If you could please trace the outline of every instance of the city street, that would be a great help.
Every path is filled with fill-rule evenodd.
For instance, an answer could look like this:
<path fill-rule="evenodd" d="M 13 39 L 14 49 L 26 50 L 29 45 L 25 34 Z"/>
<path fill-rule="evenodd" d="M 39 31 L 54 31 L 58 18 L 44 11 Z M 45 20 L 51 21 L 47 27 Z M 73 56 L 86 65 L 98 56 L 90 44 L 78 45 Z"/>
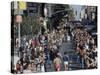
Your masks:
<path fill-rule="evenodd" d="M 68 52 L 67 53 L 69 57 L 69 66 L 67 67 L 69 67 L 68 71 L 73 70 L 77 70 L 81 69 L 81 65 L 78 59 L 78 55 L 75 51 L 75 48 L 74 41 L 72 40 L 68 41 L 63 42 L 63 43 L 59 51 L 61 53 L 62 57 L 64 56 L 64 52 Z M 54 64 L 52 62 L 51 68 L 50 68 L 46 71 L 50 72 L 55 71 L 54 66 Z M 64 71 L 64 64 L 62 59 L 61 71 Z"/>
<path fill-rule="evenodd" d="M 21 1 L 23 2 L 17 1 L 11 3 L 11 26 L 11 32 L 13 32 L 11 38 L 12 41 L 11 42 L 12 47 L 11 51 L 12 61 L 11 59 L 12 70 L 15 74 L 20 73 L 30 73 L 30 72 L 34 73 L 41 72 L 46 72 L 65 71 L 77 70 L 86 69 L 92 69 L 97 68 L 97 7 L 95 6 L 89 6 L 75 5 L 71 5 L 65 4 L 67 5 L 59 4 L 53 4 L 41 3 L 27 2 Z"/>

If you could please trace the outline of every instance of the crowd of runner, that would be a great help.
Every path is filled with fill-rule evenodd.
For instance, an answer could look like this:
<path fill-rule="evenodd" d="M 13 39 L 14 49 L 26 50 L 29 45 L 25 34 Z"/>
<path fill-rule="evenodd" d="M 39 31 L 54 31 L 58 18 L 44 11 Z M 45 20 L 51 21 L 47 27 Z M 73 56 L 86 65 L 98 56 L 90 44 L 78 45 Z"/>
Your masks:
<path fill-rule="evenodd" d="M 53 31 L 48 33 L 48 34 L 46 33 L 42 35 L 43 34 L 37 35 L 31 39 L 26 39 L 25 37 L 22 41 L 24 45 L 21 47 L 20 48 L 18 54 L 18 55 L 20 59 L 19 59 L 14 67 L 15 71 L 15 73 L 24 73 L 22 72 L 26 73 L 39 72 L 47 72 L 47 68 L 50 68 L 51 67 L 51 63 L 55 64 L 54 65 L 55 71 L 60 71 L 61 69 L 61 63 L 62 63 L 61 59 L 63 59 L 62 55 L 61 54 L 59 51 L 62 44 L 66 39 L 65 36 L 66 38 L 66 30 L 60 29 L 62 30 L 53 30 Z M 64 59 L 66 62 L 65 64 L 67 65 L 64 67 L 68 66 L 68 63 L 65 57 Z M 67 54 L 65 53 L 64 53 L 65 55 Z"/>
<path fill-rule="evenodd" d="M 80 60 L 79 60 L 82 65 L 82 68 L 85 69 L 90 69 L 97 68 L 97 49 L 96 44 L 94 39 L 86 30 L 77 28 L 73 30 L 72 35 L 73 35 L 76 46 L 76 52 L 78 53 L 79 57 Z"/>
<path fill-rule="evenodd" d="M 85 30 L 77 28 L 76 28 L 74 29 L 69 33 L 71 33 L 70 37 L 69 35 L 67 30 L 62 29 L 58 30 L 54 30 L 50 32 L 43 34 L 37 35 L 30 39 L 26 39 L 26 38 L 22 40 L 24 43 L 24 44 L 19 50 L 18 55 L 20 59 L 19 59 L 14 67 L 15 73 L 30 73 L 34 72 L 32 73 L 39 72 L 47 72 L 47 70 L 49 67 L 50 69 L 53 62 L 55 70 L 56 71 L 60 71 L 61 69 L 62 62 L 63 64 L 64 62 L 64 69 L 67 70 L 68 70 L 68 66 L 69 58 L 66 52 L 65 51 L 63 57 L 60 52 L 59 53 L 60 47 L 61 47 L 63 42 L 66 41 L 66 37 L 68 42 L 69 41 L 71 36 L 72 37 L 76 46 L 76 51 L 79 56 L 78 59 L 78 61 L 80 61 L 82 68 L 83 69 L 87 69 L 91 68 L 89 69 L 96 68 L 97 66 L 97 51 L 96 47 L 97 48 L 94 40 L 90 34 Z M 62 61 L 63 59 L 63 62 Z"/>

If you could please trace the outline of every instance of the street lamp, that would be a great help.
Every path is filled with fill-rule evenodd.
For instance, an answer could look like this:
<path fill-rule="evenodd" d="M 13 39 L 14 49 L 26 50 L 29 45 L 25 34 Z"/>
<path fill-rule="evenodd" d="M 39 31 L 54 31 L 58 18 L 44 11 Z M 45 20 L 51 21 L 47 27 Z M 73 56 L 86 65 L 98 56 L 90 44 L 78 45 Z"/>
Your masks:
<path fill-rule="evenodd" d="M 88 16 L 86 12 L 85 17 L 87 27 L 88 25 Z"/>
<path fill-rule="evenodd" d="M 45 4 L 44 11 L 44 17 L 45 15 L 44 20 L 44 26 L 47 34 L 47 9 Z"/>
<path fill-rule="evenodd" d="M 47 9 L 45 4 L 44 11 L 44 16 L 47 17 Z"/>
<path fill-rule="evenodd" d="M 42 32 L 42 26 L 44 25 L 43 22 L 44 22 L 43 17 L 39 17 L 39 19 L 40 29 L 39 34 L 43 33 Z"/>

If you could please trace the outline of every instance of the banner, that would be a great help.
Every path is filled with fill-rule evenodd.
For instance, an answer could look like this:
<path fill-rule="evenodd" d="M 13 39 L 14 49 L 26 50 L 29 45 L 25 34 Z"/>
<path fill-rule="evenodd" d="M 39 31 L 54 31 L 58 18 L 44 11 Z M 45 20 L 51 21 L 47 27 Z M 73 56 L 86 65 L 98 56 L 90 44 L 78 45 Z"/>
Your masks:
<path fill-rule="evenodd" d="M 27 10 L 26 9 L 27 5 L 26 7 L 26 2 L 22 1 L 19 1 L 19 9 L 23 10 Z"/>

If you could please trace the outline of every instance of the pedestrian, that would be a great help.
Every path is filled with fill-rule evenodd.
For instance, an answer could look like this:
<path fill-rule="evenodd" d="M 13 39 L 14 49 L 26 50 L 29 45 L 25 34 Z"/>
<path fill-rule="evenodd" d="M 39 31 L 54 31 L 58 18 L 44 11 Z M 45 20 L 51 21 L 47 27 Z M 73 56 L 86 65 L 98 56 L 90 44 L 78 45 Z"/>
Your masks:
<path fill-rule="evenodd" d="M 44 62 L 42 62 L 41 65 L 41 72 L 45 72 Z"/>
<path fill-rule="evenodd" d="M 17 60 L 16 67 L 16 73 L 21 73 L 21 64 L 20 59 L 18 62 Z"/>
<path fill-rule="evenodd" d="M 32 68 L 31 63 L 29 63 L 27 69 L 23 71 L 25 72 L 23 73 L 31 73 L 32 72 Z"/>
<path fill-rule="evenodd" d="M 32 67 L 31 70 L 34 74 L 37 70 L 36 67 L 36 63 L 35 65 L 32 61 L 31 66 Z"/>
<path fill-rule="evenodd" d="M 18 56 L 20 59 L 23 55 L 24 48 L 22 47 L 19 48 Z"/>

